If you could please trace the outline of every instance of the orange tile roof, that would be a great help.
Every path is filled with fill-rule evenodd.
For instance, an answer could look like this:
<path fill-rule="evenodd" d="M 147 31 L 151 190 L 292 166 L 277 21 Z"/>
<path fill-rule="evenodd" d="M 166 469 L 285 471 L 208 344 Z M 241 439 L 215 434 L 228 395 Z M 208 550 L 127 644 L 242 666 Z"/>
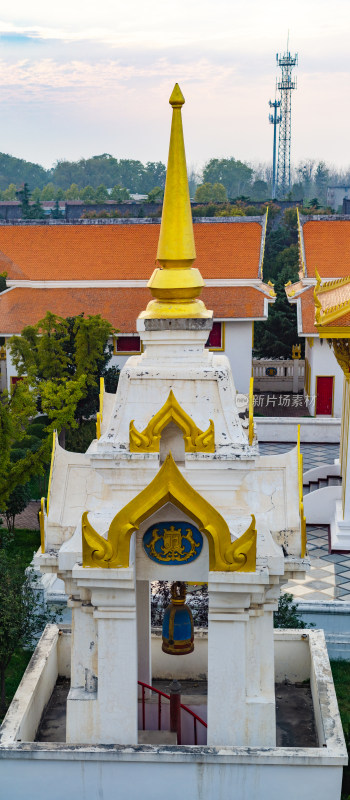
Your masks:
<path fill-rule="evenodd" d="M 154 268 L 160 224 L 146 223 L 142 224 L 102 224 L 60 225 L 0 225 L 0 272 L 7 271 L 9 279 L 54 280 L 74 280 L 149 279 Z M 201 271 L 204 278 L 257 278 L 263 229 L 259 222 L 196 223 L 194 227 L 197 256 L 195 264 Z"/>
<path fill-rule="evenodd" d="M 29 288 L 16 288 L 0 294 L 0 335 L 18 333 L 27 325 L 34 324 L 46 315 L 48 310 L 62 317 L 74 316 L 83 312 L 87 315 L 99 314 L 110 321 L 115 328 L 125 333 L 135 332 L 137 315 L 144 309 L 151 298 L 148 288 L 59 288 L 55 289 Z M 213 309 L 215 318 L 264 318 L 264 293 L 252 287 L 209 287 L 204 289 L 201 295 L 208 309 Z"/>
<path fill-rule="evenodd" d="M 315 315 L 314 292 L 314 287 L 310 287 L 310 288 L 304 291 L 300 296 L 301 310 L 302 330 L 303 334 L 317 334 L 317 330 L 315 326 Z"/>
<path fill-rule="evenodd" d="M 344 277 L 350 274 L 350 220 L 329 220 L 311 220 L 304 222 L 302 226 L 307 274 L 308 277 L 314 277 L 316 268 L 322 278 Z"/>

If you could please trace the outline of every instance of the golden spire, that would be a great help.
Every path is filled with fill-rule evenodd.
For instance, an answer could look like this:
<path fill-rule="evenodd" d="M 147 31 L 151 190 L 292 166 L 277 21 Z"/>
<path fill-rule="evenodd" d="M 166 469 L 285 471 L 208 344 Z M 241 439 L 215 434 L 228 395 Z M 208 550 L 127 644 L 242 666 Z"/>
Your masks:
<path fill-rule="evenodd" d="M 155 269 L 148 284 L 154 299 L 148 305 L 146 311 L 141 313 L 140 318 L 185 318 L 212 317 L 212 312 L 208 311 L 203 302 L 197 299 L 204 285 L 202 277 L 198 269 L 191 267 L 196 257 L 183 134 L 181 108 L 185 101 L 178 84 L 176 82 L 169 101 L 173 111 L 166 180 L 161 225 L 157 254 L 157 260 L 162 267 Z"/>

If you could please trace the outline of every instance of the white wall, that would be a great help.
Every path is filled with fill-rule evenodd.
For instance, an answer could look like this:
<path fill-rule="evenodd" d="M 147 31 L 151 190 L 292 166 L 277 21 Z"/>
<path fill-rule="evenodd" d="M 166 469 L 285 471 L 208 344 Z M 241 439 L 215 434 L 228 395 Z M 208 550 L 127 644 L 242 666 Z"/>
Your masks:
<path fill-rule="evenodd" d="M 248 394 L 249 390 L 249 381 L 251 376 L 252 364 L 252 321 L 242 322 L 229 321 L 225 323 L 225 347 L 223 352 L 229 357 L 236 389 L 240 393 Z M 16 370 L 12 362 L 9 350 L 7 350 L 7 388 L 10 389 L 11 376 L 16 376 Z M 118 366 L 121 370 L 130 355 L 112 355 L 109 366 Z"/>
<path fill-rule="evenodd" d="M 249 384 L 252 373 L 252 321 L 246 321 L 241 322 L 231 321 L 227 321 L 225 324 L 225 353 L 228 357 L 232 368 L 233 378 L 236 390 L 240 393 L 249 394 Z"/>
<path fill-rule="evenodd" d="M 310 387 L 310 394 L 311 398 L 315 398 L 316 392 L 316 376 L 334 376 L 334 390 L 333 417 L 341 417 L 342 405 L 343 383 L 343 373 L 326 339 L 312 338 L 314 343 L 312 348 L 306 340 L 306 345 L 305 356 L 308 360 L 311 368 Z M 309 407 L 311 415 L 314 415 L 316 409 L 314 400 Z"/>

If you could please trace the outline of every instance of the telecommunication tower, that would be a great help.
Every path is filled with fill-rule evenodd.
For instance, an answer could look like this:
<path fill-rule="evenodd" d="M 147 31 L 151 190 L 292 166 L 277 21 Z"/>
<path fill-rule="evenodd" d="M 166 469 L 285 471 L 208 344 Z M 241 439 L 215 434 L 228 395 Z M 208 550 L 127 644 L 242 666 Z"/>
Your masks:
<path fill-rule="evenodd" d="M 276 100 L 274 101 L 269 101 L 269 107 L 275 109 L 273 113 L 269 114 L 269 122 L 274 125 L 273 146 L 273 164 L 272 187 L 272 199 L 276 199 L 276 155 L 277 133 L 277 126 L 281 121 L 281 115 L 277 113 L 277 109 L 279 109 L 281 105 L 281 100 Z"/>
<path fill-rule="evenodd" d="M 281 79 L 277 81 L 277 88 L 280 92 L 281 116 L 279 135 L 277 178 L 277 196 L 281 198 L 286 196 L 290 189 L 291 185 L 290 159 L 291 145 L 291 91 L 297 88 L 297 84 L 296 80 L 292 80 L 292 70 L 298 63 L 298 54 L 292 56 L 289 50 L 289 45 L 287 41 L 287 50 L 283 55 L 276 54 L 276 60 L 277 64 L 281 69 Z"/>

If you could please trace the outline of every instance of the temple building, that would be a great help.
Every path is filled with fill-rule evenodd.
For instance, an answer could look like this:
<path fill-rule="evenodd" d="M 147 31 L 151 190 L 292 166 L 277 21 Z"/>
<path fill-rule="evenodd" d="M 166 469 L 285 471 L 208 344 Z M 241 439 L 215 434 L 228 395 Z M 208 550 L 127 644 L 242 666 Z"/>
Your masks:
<path fill-rule="evenodd" d="M 19 800 L 28 796 L 28 787 L 37 800 L 48 797 L 123 798 L 222 800 L 235 796 L 243 800 L 277 799 L 292 800 L 340 800 L 342 772 L 347 756 L 323 632 L 312 630 L 274 630 L 273 619 L 282 586 L 292 576 L 303 576 L 308 566 L 300 445 L 278 456 L 261 456 L 253 423 L 253 400 L 251 392 L 246 420 L 238 412 L 235 379 L 228 356 L 205 348 L 214 322 L 209 295 L 196 259 L 196 232 L 204 228 L 192 225 L 182 125 L 183 96 L 177 83 L 170 97 L 172 121 L 163 212 L 144 303 L 135 323 L 142 349 L 125 362 L 115 396 L 101 390 L 96 438 L 84 454 L 65 451 L 54 441 L 48 499 L 41 506 L 41 548 L 34 561 L 43 574 L 57 573 L 65 584 L 72 613 L 72 626 L 47 626 L 0 729 L 1 790 Z M 161 636 L 151 635 L 150 588 L 160 581 L 171 583 L 171 600 L 163 615 Z M 205 583 L 209 589 L 208 631 L 197 631 L 186 595 Z M 185 696 L 180 684 L 190 684 Z"/>
<path fill-rule="evenodd" d="M 160 228 L 159 220 L 143 219 L 119 219 L 113 220 L 85 220 L 75 224 L 56 222 L 50 224 L 26 223 L 16 224 L 0 223 L 0 273 L 6 273 L 8 289 L 0 294 L 0 389 L 9 388 L 18 378 L 6 343 L 11 335 L 20 333 L 26 325 L 37 323 L 49 311 L 63 317 L 98 313 L 110 322 L 118 332 L 114 338 L 114 355 L 111 363 L 122 368 L 130 355 L 141 353 L 142 341 L 136 326 L 137 317 L 147 303 L 150 266 L 154 263 Z M 206 347 L 212 351 L 225 353 L 229 358 L 239 393 L 248 393 L 251 371 L 254 321 L 267 320 L 269 304 L 274 302 L 275 294 L 272 286 L 263 282 L 263 262 L 267 215 L 256 217 L 199 218 L 195 220 L 197 262 L 206 284 L 203 290 L 204 301 L 214 312 L 213 326 L 208 334 Z M 241 347 L 236 347 L 237 337 Z"/>
<path fill-rule="evenodd" d="M 305 338 L 305 381 L 304 392 L 310 399 L 309 410 L 312 415 L 341 417 L 343 389 L 343 373 L 333 353 L 315 325 L 314 291 L 317 281 L 317 274 L 321 275 L 324 281 L 341 281 L 350 274 L 350 217 L 304 216 L 298 213 L 299 248 L 300 264 L 299 281 L 293 284 L 289 282 L 286 286 L 286 291 L 289 301 L 297 306 L 297 315 L 298 335 Z"/>
<path fill-rule="evenodd" d="M 322 280 L 317 271 L 316 276 L 317 282 L 313 292 L 314 306 L 314 323 L 321 342 L 330 346 L 332 354 L 344 376 L 339 471 L 342 477 L 341 495 L 331 507 L 331 514 L 329 519 L 331 535 L 331 546 L 333 551 L 350 551 L 350 488 L 348 478 L 349 473 L 350 447 L 349 426 L 350 420 L 350 276 L 334 280 Z"/>

